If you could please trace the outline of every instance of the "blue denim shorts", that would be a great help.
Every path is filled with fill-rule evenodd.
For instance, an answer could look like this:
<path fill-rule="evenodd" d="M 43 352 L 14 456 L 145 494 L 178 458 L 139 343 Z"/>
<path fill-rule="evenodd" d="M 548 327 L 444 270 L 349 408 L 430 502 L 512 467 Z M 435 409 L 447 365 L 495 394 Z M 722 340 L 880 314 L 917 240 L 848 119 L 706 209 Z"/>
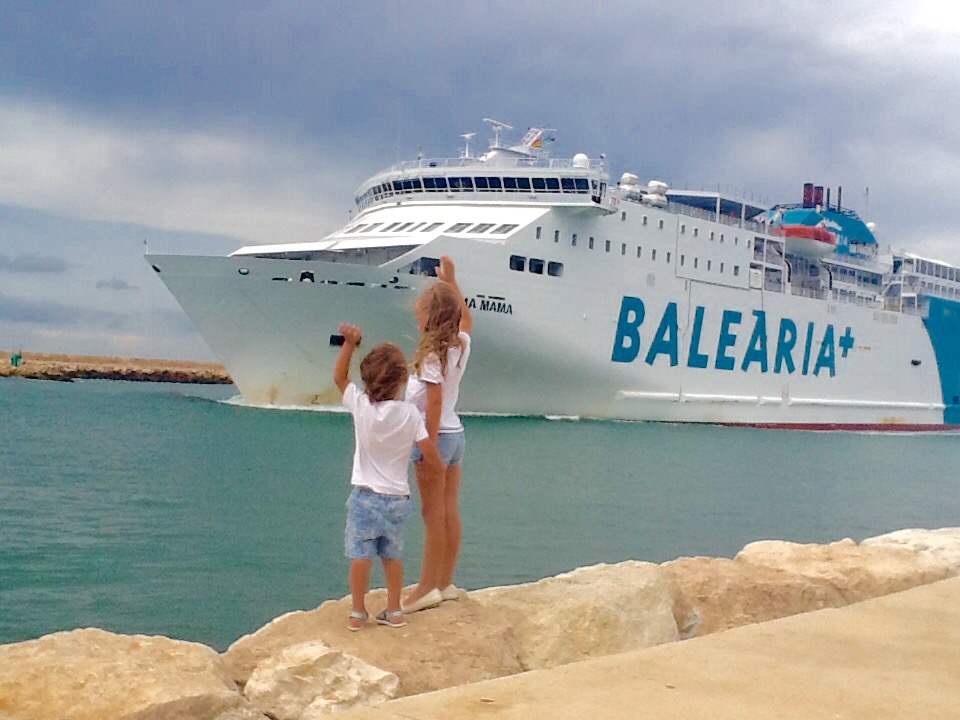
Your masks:
<path fill-rule="evenodd" d="M 405 526 L 411 512 L 411 501 L 409 496 L 400 496 L 380 494 L 366 487 L 354 486 L 347 502 L 347 520 L 345 532 L 345 553 L 349 559 L 371 559 L 378 556 L 385 559 L 398 559 L 402 557 L 403 542 Z"/>
<path fill-rule="evenodd" d="M 438 450 L 444 463 L 447 467 L 454 466 L 461 466 L 465 451 L 465 435 L 464 431 L 453 433 L 442 433 L 438 434 Z M 419 462 L 424 458 L 418 446 L 414 445 L 411 456 L 411 459 L 415 462 Z"/>

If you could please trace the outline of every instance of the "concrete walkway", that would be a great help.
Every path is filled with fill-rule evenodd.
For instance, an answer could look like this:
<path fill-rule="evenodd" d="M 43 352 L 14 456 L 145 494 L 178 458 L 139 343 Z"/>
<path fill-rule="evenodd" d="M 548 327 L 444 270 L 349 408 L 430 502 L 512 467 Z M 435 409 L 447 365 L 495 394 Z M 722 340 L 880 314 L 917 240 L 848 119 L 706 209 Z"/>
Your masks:
<path fill-rule="evenodd" d="M 633 718 L 660 718 L 700 720 L 791 719 L 935 720 L 960 718 L 960 577 L 837 609 L 817 611 L 690 640 L 392 701 L 375 709 L 361 708 L 337 715 L 347 720 L 456 720 L 468 718 L 526 719 L 535 718 L 590 720 Z"/>

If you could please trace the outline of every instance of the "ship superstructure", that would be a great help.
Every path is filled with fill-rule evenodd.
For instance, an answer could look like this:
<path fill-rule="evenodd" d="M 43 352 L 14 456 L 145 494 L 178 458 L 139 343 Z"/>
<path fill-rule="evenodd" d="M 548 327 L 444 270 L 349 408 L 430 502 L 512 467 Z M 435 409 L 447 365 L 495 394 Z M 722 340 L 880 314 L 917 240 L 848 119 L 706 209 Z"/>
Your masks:
<path fill-rule="evenodd" d="M 960 424 L 960 270 L 910 254 L 882 255 L 872 227 L 817 186 L 807 184 L 801 204 L 768 206 L 730 193 L 680 190 L 627 173 L 611 186 L 603 157 L 552 158 L 543 150 L 555 136 L 549 127 L 530 128 L 517 145 L 502 146 L 499 135 L 510 126 L 492 120 L 495 136 L 487 152 L 403 162 L 369 179 L 356 192 L 357 214 L 343 227 L 316 242 L 243 247 L 228 257 L 150 256 L 150 261 L 233 377 L 246 402 L 257 405 L 327 405 L 338 400 L 331 373 L 336 353 L 329 340 L 341 320 L 361 324 L 370 343 L 392 339 L 411 353 L 417 335 L 411 310 L 414 297 L 434 278 L 440 255 L 451 254 L 476 317 L 471 371 L 464 380 L 460 404 L 463 411 L 817 428 L 937 429 Z"/>

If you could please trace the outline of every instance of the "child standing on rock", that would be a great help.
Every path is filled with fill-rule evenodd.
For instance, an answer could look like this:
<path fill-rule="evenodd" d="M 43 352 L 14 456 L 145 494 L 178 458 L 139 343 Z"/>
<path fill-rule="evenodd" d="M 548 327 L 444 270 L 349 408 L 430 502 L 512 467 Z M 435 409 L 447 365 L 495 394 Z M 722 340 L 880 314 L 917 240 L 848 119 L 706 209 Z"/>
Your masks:
<path fill-rule="evenodd" d="M 459 494 L 465 443 L 464 428 L 456 412 L 460 383 L 466 368 L 471 348 L 472 317 L 456 279 L 454 264 L 449 255 L 440 257 L 438 276 L 440 281 L 423 292 L 415 302 L 414 313 L 421 335 L 414 359 L 414 371 L 407 388 L 407 399 L 415 404 L 423 414 L 429 436 L 436 441 L 445 468 L 436 480 L 415 449 L 413 457 L 421 499 L 425 531 L 423 564 L 419 583 L 403 601 L 403 609 L 407 613 L 434 607 L 443 601 L 457 599 L 461 591 L 453 583 L 462 537 L 462 528 L 459 511 Z"/>
<path fill-rule="evenodd" d="M 401 608 L 401 591 L 403 583 L 402 553 L 404 528 L 411 511 L 407 466 L 412 446 L 416 444 L 423 456 L 423 473 L 436 478 L 443 471 L 441 458 L 416 406 L 398 399 L 407 384 L 408 374 L 406 360 L 400 348 L 390 343 L 383 343 L 375 347 L 361 362 L 360 373 L 365 387 L 363 391 L 350 381 L 349 370 L 352 356 L 361 339 L 361 328 L 350 324 L 340 324 L 339 331 L 344 339 L 334 370 L 334 380 L 343 395 L 342 403 L 352 415 L 355 429 L 355 444 L 345 538 L 345 553 L 351 561 L 349 576 L 352 604 L 347 628 L 352 631 L 361 630 L 369 616 L 365 604 L 373 558 L 380 556 L 387 586 L 387 607 L 376 616 L 377 623 L 396 628 L 406 625 Z"/>

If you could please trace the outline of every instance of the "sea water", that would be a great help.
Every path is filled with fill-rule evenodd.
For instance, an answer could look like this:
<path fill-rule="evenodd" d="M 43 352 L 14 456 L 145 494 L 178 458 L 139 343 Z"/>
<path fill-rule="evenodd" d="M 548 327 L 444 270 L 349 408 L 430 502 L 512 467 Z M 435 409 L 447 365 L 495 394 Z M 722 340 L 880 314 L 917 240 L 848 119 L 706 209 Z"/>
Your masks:
<path fill-rule="evenodd" d="M 237 393 L 233 387 L 143 384 L 101 381 L 67 383 L 0 379 L 0 643 L 17 642 L 54 631 L 91 626 L 127 633 L 162 634 L 222 648 L 279 615 L 348 594 L 343 533 L 353 439 L 349 415 L 255 409 L 224 402 Z M 857 540 L 901 528 L 960 525 L 960 437 L 953 435 L 815 433 L 665 424 L 480 417 L 466 417 L 467 449 L 461 490 L 465 535 L 457 584 L 470 588 L 530 581 L 585 565 L 631 559 L 660 562 L 686 555 L 731 557 L 748 542 L 767 538 L 822 543 L 850 537 Z M 423 527 L 415 513 L 408 529 L 405 563 L 408 582 L 418 576 Z"/>

